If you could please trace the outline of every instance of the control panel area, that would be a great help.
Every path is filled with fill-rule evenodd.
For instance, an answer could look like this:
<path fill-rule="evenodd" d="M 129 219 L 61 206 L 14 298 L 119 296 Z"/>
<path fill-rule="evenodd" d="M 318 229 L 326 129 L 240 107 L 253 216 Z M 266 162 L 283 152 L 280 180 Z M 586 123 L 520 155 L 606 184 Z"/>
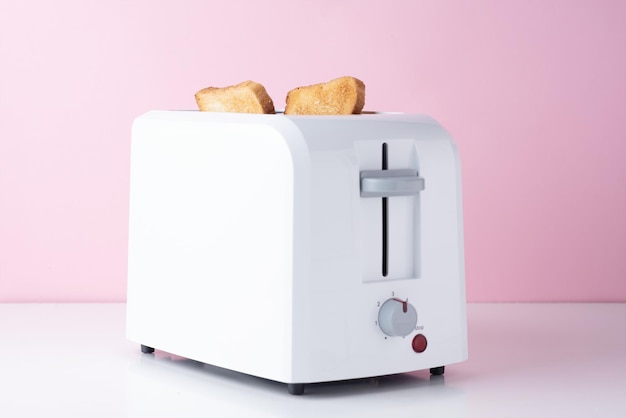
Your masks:
<path fill-rule="evenodd" d="M 428 345 L 428 341 L 425 335 L 419 331 L 423 330 L 423 326 L 418 326 L 418 317 L 416 308 L 406 299 L 399 298 L 392 292 L 392 297 L 387 299 L 383 302 L 378 301 L 378 310 L 376 324 L 386 340 L 392 337 L 398 337 L 405 338 L 411 336 L 410 348 L 416 353 L 421 353 L 425 351 Z M 412 336 L 416 331 L 417 334 Z"/>

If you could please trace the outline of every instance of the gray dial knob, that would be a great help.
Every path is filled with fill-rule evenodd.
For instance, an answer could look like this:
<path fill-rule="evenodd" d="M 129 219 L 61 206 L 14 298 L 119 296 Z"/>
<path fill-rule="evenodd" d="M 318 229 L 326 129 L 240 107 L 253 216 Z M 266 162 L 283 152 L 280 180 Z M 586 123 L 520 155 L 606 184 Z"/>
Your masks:
<path fill-rule="evenodd" d="M 399 336 L 403 337 L 408 335 L 415 329 L 417 322 L 417 313 L 414 307 L 408 302 L 393 298 L 384 302 L 379 311 L 378 316 L 378 323 L 383 333 L 389 336 Z"/>

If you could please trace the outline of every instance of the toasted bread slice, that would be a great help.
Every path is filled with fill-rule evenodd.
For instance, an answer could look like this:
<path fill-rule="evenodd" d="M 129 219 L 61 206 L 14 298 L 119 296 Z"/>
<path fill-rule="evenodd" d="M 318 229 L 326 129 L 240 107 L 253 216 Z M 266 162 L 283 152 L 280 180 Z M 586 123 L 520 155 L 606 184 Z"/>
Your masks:
<path fill-rule="evenodd" d="M 235 85 L 222 88 L 210 87 L 200 90 L 194 95 L 200 111 L 225 112 L 250 113 L 275 113 L 274 105 L 272 100 L 265 89 L 261 84 L 251 81 L 246 81 Z"/>
<path fill-rule="evenodd" d="M 357 78 L 346 76 L 326 82 L 309 86 L 298 87 L 288 92 L 286 100 L 285 114 L 300 115 L 340 115 L 357 114 L 362 111 L 365 101 L 365 84 Z"/>

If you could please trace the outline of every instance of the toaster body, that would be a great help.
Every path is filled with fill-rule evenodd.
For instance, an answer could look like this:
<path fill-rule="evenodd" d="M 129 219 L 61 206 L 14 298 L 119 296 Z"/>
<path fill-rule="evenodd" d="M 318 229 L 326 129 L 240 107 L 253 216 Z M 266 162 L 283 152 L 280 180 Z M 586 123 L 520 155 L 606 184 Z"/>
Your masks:
<path fill-rule="evenodd" d="M 190 111 L 152 111 L 136 119 L 132 129 L 127 314 L 127 337 L 148 352 L 154 348 L 213 365 L 289 384 L 291 393 L 302 393 L 304 384 L 393 374 L 428 369 L 439 375 L 447 365 L 467 359 L 467 341 L 460 164 L 456 147 L 445 129 L 424 115 L 370 114 L 343 116 L 301 116 L 234 114 Z"/>

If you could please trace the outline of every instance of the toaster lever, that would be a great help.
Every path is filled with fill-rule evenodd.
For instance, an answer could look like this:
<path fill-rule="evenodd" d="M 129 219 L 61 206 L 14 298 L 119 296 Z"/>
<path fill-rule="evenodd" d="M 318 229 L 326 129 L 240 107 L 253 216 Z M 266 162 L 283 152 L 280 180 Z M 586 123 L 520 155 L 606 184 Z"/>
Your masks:
<path fill-rule="evenodd" d="M 360 174 L 360 197 L 383 197 L 416 195 L 425 188 L 425 183 L 424 178 L 418 176 L 417 171 L 409 169 L 396 169 L 392 170 L 374 170 L 362 171 Z"/>

